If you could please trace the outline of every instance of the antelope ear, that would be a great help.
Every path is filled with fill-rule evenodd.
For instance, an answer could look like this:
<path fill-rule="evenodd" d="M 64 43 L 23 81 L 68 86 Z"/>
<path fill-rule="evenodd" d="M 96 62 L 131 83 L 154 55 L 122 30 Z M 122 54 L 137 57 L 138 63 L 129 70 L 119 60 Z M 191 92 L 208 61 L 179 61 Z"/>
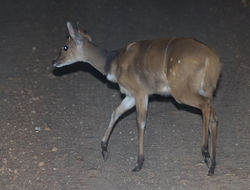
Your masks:
<path fill-rule="evenodd" d="M 67 26 L 70 36 L 78 45 L 82 45 L 82 38 L 80 34 L 79 36 L 79 33 L 75 31 L 70 22 L 67 22 Z"/>
<path fill-rule="evenodd" d="M 89 40 L 90 41 L 92 41 L 92 38 L 88 35 L 84 29 L 80 24 L 81 23 L 77 22 L 77 28 L 80 35 L 85 38 Z"/>
<path fill-rule="evenodd" d="M 67 26 L 70 36 L 74 39 L 76 39 L 76 34 L 70 22 L 67 22 Z"/>

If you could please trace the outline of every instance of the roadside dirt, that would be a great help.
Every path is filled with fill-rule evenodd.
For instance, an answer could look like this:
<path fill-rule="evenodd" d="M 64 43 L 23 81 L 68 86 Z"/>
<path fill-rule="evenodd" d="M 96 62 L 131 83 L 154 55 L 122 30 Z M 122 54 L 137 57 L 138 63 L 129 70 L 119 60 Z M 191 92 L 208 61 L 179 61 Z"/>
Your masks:
<path fill-rule="evenodd" d="M 5 1 L 0 4 L 0 54 L 1 58 L 0 69 L 0 190 L 50 190 L 125 189 L 216 190 L 245 190 L 250 189 L 250 50 L 250 7 L 246 7 L 239 1 L 176 1 L 107 1 L 90 0 L 78 1 L 53 0 L 49 1 Z M 216 50 L 220 56 L 223 66 L 222 73 L 215 99 L 215 105 L 219 118 L 219 132 L 217 150 L 217 168 L 213 177 L 207 177 L 207 167 L 201 162 L 202 158 L 200 151 L 202 130 L 202 121 L 199 111 L 188 107 L 177 106 L 171 98 L 153 97 L 150 102 L 145 139 L 145 160 L 143 169 L 138 173 L 131 172 L 137 157 L 137 143 L 136 114 L 132 112 L 119 121 L 111 137 L 109 148 L 110 153 L 108 161 L 104 163 L 101 155 L 100 142 L 107 126 L 112 112 L 122 99 L 116 87 L 109 84 L 104 77 L 88 65 L 80 63 L 54 71 L 50 63 L 57 55 L 59 47 L 63 46 L 67 35 L 66 24 L 68 20 L 79 21 L 87 30 L 97 44 L 108 49 L 116 49 L 136 40 L 178 36 L 193 37 L 208 44 Z"/>

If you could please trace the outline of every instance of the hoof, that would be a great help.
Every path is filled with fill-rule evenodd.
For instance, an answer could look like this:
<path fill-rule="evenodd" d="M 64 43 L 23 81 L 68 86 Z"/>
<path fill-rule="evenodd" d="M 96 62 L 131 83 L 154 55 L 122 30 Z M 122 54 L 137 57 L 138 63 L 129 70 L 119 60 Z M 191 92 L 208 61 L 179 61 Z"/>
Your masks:
<path fill-rule="evenodd" d="M 135 172 L 137 172 L 141 170 L 143 165 L 144 159 L 144 157 L 143 156 L 139 156 L 137 163 L 135 167 L 132 171 Z"/>
<path fill-rule="evenodd" d="M 105 162 L 108 158 L 108 155 L 107 144 L 103 142 L 101 142 L 102 155 Z"/>
<path fill-rule="evenodd" d="M 214 174 L 215 167 L 211 167 L 210 169 L 209 167 L 208 176 L 213 176 Z"/>
<path fill-rule="evenodd" d="M 209 168 L 211 164 L 209 163 L 211 163 L 210 158 L 206 157 L 204 157 L 204 161 L 206 164 L 208 168 Z"/>
<path fill-rule="evenodd" d="M 142 166 L 136 165 L 134 169 L 132 169 L 133 172 L 137 172 L 141 170 Z"/>
<path fill-rule="evenodd" d="M 210 155 L 208 151 L 206 150 L 202 150 L 202 155 L 204 159 L 204 161 L 206 164 L 209 169 L 210 159 Z"/>
<path fill-rule="evenodd" d="M 216 163 L 215 159 L 211 159 L 209 163 L 209 167 L 208 176 L 212 176 L 214 173 L 216 165 Z"/>

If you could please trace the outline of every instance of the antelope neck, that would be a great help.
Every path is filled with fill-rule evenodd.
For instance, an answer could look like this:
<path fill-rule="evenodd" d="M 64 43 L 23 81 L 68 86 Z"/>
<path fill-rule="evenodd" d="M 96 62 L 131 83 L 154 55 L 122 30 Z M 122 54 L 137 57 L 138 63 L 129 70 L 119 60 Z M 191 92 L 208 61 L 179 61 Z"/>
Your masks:
<path fill-rule="evenodd" d="M 104 75 L 106 75 L 110 74 L 113 60 L 114 60 L 117 55 L 118 55 L 119 51 L 110 51 L 103 49 L 100 48 L 93 44 L 94 45 L 90 48 L 92 49 L 90 54 L 93 54 L 91 55 L 90 56 L 89 63 L 94 67 L 100 72 Z"/>

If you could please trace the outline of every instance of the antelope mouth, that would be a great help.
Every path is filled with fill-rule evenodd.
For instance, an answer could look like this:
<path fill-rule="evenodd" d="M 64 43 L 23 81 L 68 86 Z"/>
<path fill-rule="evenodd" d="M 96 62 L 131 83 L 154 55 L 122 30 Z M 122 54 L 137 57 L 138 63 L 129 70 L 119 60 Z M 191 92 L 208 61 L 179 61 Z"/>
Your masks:
<path fill-rule="evenodd" d="M 56 68 L 59 68 L 65 65 L 57 63 L 54 59 L 52 62 L 52 66 Z"/>
<path fill-rule="evenodd" d="M 63 67 L 59 64 L 53 63 L 53 67 L 58 68 Z"/>
<path fill-rule="evenodd" d="M 57 68 L 63 67 L 69 65 L 73 64 L 74 63 L 76 62 L 69 61 L 57 63 L 56 61 L 53 61 L 52 65 Z"/>

